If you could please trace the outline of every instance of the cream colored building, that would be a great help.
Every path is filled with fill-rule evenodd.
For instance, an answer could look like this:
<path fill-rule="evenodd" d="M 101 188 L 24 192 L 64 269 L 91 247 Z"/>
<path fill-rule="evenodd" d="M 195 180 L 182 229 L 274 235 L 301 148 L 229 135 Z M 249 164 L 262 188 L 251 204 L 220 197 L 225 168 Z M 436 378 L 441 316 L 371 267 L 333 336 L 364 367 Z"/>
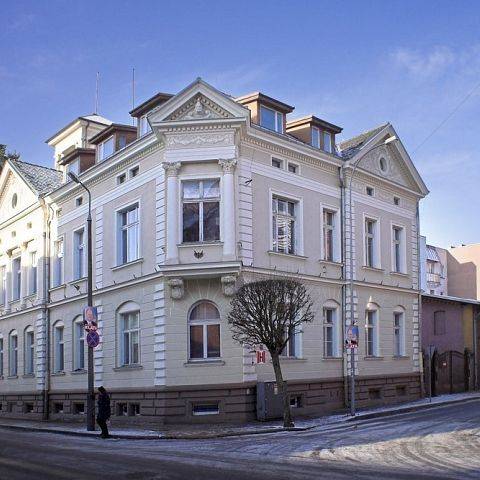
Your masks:
<path fill-rule="evenodd" d="M 360 406 L 401 401 L 421 396 L 419 317 L 418 203 L 428 192 L 400 141 L 383 143 L 396 132 L 389 123 L 335 146 L 339 127 L 313 116 L 289 121 L 293 107 L 258 92 L 234 99 L 198 79 L 176 95 L 158 94 L 130 112 L 138 121 L 137 129 L 98 118 L 82 117 L 50 138 L 58 172 L 40 167 L 39 171 L 53 179 L 46 190 L 35 190 L 34 179 L 18 168 L 20 161 L 6 160 L 0 176 L 0 272 L 5 272 L 0 321 L 2 372 L 0 390 L 1 415 L 49 415 L 55 418 L 80 416 L 84 410 L 86 379 L 86 349 L 80 313 L 86 304 L 86 218 L 89 202 L 85 190 L 65 177 L 72 170 L 91 191 L 94 232 L 94 302 L 98 309 L 102 342 L 95 350 L 95 382 L 111 391 L 116 416 L 154 418 L 161 422 L 244 420 L 255 417 L 256 382 L 274 380 L 271 363 L 255 364 L 255 353 L 233 342 L 226 319 L 230 300 L 237 284 L 262 275 L 295 274 L 307 284 L 315 304 L 315 321 L 296 333 L 281 361 L 296 414 L 321 413 L 343 408 L 347 399 L 346 378 L 350 364 L 343 348 L 344 328 L 350 324 L 349 249 L 353 241 L 354 313 L 361 335 L 356 359 L 357 395 Z M 353 165 L 362 159 L 352 184 L 352 206 L 346 192 Z M 37 290 L 32 293 L 28 285 L 36 261 Z M 25 366 L 33 354 L 33 372 Z M 21 274 L 15 271 L 20 256 Z M 353 220 L 353 237 L 347 232 Z"/>

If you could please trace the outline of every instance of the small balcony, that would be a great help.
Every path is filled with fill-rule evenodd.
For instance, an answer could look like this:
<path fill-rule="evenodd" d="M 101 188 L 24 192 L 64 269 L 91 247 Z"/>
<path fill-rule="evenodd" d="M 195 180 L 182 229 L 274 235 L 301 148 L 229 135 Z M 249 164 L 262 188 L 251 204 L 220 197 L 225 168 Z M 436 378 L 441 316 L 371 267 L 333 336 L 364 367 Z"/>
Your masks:
<path fill-rule="evenodd" d="M 427 283 L 437 286 L 441 283 L 441 275 L 437 273 L 433 273 L 427 272 Z"/>

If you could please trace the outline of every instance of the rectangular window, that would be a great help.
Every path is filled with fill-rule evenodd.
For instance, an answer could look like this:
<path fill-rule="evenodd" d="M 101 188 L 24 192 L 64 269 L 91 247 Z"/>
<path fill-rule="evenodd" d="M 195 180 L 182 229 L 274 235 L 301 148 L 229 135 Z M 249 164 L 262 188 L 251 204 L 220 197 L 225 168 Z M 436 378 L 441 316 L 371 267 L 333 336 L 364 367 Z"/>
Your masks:
<path fill-rule="evenodd" d="M 4 266 L 0 267 L 0 305 L 5 305 L 6 303 L 6 268 L 7 267 Z"/>
<path fill-rule="evenodd" d="M 394 205 L 399 206 L 400 204 L 400 198 L 395 196 L 394 195 L 393 200 Z"/>
<path fill-rule="evenodd" d="M 25 358 L 24 373 L 27 375 L 34 375 L 34 362 L 35 356 L 34 351 L 35 347 L 34 342 L 34 334 L 33 330 L 25 332 Z"/>
<path fill-rule="evenodd" d="M 311 144 L 316 148 L 320 148 L 320 131 L 318 128 L 314 127 L 312 127 L 311 136 Z"/>
<path fill-rule="evenodd" d="M 29 290 L 29 294 L 33 295 L 37 293 L 37 274 L 38 268 L 37 261 L 37 256 L 36 252 L 31 252 L 30 255 L 30 267 Z"/>
<path fill-rule="evenodd" d="M 338 235 L 337 216 L 337 212 L 325 209 L 323 209 L 323 223 L 322 225 L 323 229 L 322 234 L 323 232 L 323 260 L 328 261 L 338 261 L 339 254 L 337 246 Z"/>
<path fill-rule="evenodd" d="M 122 338 L 121 365 L 134 365 L 140 363 L 139 352 L 139 337 L 140 333 L 139 324 L 139 312 L 130 312 L 121 315 L 121 332 Z"/>
<path fill-rule="evenodd" d="M 118 138 L 117 145 L 118 143 L 118 148 L 119 150 L 123 148 L 125 148 L 126 144 L 126 136 L 124 135 L 120 135 Z"/>
<path fill-rule="evenodd" d="M 276 168 L 283 169 L 283 161 L 280 159 L 276 158 L 272 158 L 271 163 L 272 161 L 272 166 Z"/>
<path fill-rule="evenodd" d="M 78 176 L 78 175 L 80 172 L 80 162 L 78 158 L 77 160 L 76 160 L 72 162 L 67 165 L 67 173 L 72 173 Z"/>
<path fill-rule="evenodd" d="M 64 283 L 64 273 L 63 275 L 64 269 L 64 245 L 63 238 L 57 240 L 54 244 L 53 274 L 53 279 L 52 286 L 56 287 Z"/>
<path fill-rule="evenodd" d="M 117 261 L 118 265 L 124 264 L 138 259 L 140 252 L 140 228 L 139 205 L 135 204 L 124 209 L 117 213 L 118 237 L 118 256 Z"/>
<path fill-rule="evenodd" d="M 126 173 L 123 173 L 117 176 L 117 184 L 119 185 L 125 183 L 126 179 Z"/>
<path fill-rule="evenodd" d="M 296 253 L 296 214 L 297 206 L 296 202 L 286 199 L 274 196 L 272 199 L 272 207 L 273 243 L 272 241 L 273 251 L 281 253 L 294 254 Z"/>
<path fill-rule="evenodd" d="M 283 114 L 272 109 L 266 107 L 262 105 L 260 108 L 260 125 L 265 128 L 275 131 L 279 133 L 283 133 Z"/>
<path fill-rule="evenodd" d="M 220 240 L 220 187 L 218 179 L 211 179 L 207 180 L 190 180 L 182 182 L 183 238 L 183 242 L 201 242 L 216 241 Z"/>
<path fill-rule="evenodd" d="M 378 341 L 377 324 L 378 320 L 377 315 L 378 315 L 377 311 L 366 311 L 366 323 L 365 327 L 366 339 L 366 356 L 378 356 Z"/>
<path fill-rule="evenodd" d="M 377 237 L 376 233 L 377 227 L 377 222 L 374 220 L 366 218 L 365 221 L 365 227 L 364 225 L 365 233 L 365 266 L 369 267 L 374 268 L 378 266 L 377 257 Z"/>
<path fill-rule="evenodd" d="M 403 248 L 403 228 L 396 226 L 392 226 L 392 265 L 393 271 L 399 273 L 403 271 L 403 266 L 404 262 L 403 255 L 404 255 Z"/>
<path fill-rule="evenodd" d="M 324 357 L 339 357 L 338 334 L 338 328 L 337 309 L 331 308 L 324 308 L 323 312 L 324 324 Z"/>
<path fill-rule="evenodd" d="M 15 334 L 11 334 L 9 338 L 9 376 L 13 377 L 17 376 L 18 368 L 18 336 Z"/>
<path fill-rule="evenodd" d="M 129 177 L 132 178 L 136 177 L 139 173 L 139 166 L 135 166 L 129 170 Z"/>
<path fill-rule="evenodd" d="M 292 163 L 288 163 L 288 170 L 290 173 L 297 174 L 298 172 L 298 165 Z"/>
<path fill-rule="evenodd" d="M 289 339 L 284 349 L 280 355 L 287 357 L 294 357 L 298 358 L 301 357 L 302 351 L 301 353 L 302 348 L 301 344 L 302 340 L 302 335 L 300 326 L 290 332 Z"/>
<path fill-rule="evenodd" d="M 21 268 L 22 270 L 21 263 L 21 257 L 15 257 L 12 262 L 12 300 L 16 300 L 20 299 L 21 295 L 21 289 L 22 275 Z"/>
<path fill-rule="evenodd" d="M 64 371 L 64 326 L 56 326 L 54 330 L 54 372 L 59 373 Z"/>
<path fill-rule="evenodd" d="M 405 356 L 405 341 L 404 334 L 405 330 L 404 325 L 404 314 L 401 312 L 395 312 L 394 315 L 394 356 Z"/>
<path fill-rule="evenodd" d="M 75 202 L 76 206 L 77 207 L 81 206 L 83 203 L 83 197 L 80 197 L 76 198 Z"/>
<path fill-rule="evenodd" d="M 323 148 L 325 152 L 331 153 L 332 151 L 332 137 L 330 133 L 325 131 L 323 133 Z"/>
<path fill-rule="evenodd" d="M 139 122 L 140 137 L 145 135 L 151 131 L 151 128 L 146 115 L 140 117 Z"/>
<path fill-rule="evenodd" d="M 104 160 L 110 156 L 114 153 L 114 138 L 113 136 L 98 145 L 98 158 L 100 161 Z"/>
<path fill-rule="evenodd" d="M 74 348 L 74 371 L 80 371 L 85 369 L 85 330 L 83 320 L 74 322 L 74 337 L 75 341 Z"/>
<path fill-rule="evenodd" d="M 85 277 L 85 237 L 85 233 L 83 228 L 74 232 L 74 250 L 73 254 L 74 260 L 74 280 L 76 280 Z"/>
<path fill-rule="evenodd" d="M 372 187 L 368 187 L 367 185 L 366 189 L 366 193 L 368 196 L 372 196 L 373 198 L 374 194 L 374 188 Z"/>

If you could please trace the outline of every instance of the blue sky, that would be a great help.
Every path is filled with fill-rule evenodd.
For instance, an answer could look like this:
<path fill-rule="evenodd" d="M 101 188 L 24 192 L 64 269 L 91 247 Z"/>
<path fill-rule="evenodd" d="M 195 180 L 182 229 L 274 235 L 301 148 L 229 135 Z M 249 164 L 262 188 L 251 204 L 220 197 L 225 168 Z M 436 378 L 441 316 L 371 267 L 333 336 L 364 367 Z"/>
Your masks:
<path fill-rule="evenodd" d="M 430 242 L 443 246 L 480 242 L 480 228 L 477 220 L 480 158 L 477 152 L 480 110 L 480 86 L 434 135 L 418 148 L 425 139 L 480 82 L 480 4 L 476 1 L 278 1 L 235 2 L 221 1 L 64 1 L 29 1 L 3 2 L 0 35 L 0 142 L 19 152 L 26 161 L 51 165 L 52 153 L 44 140 L 79 115 L 92 113 L 94 107 L 95 73 L 101 72 L 99 113 L 117 122 L 129 122 L 132 66 L 136 69 L 137 104 L 159 91 L 175 93 L 199 76 L 223 91 L 237 95 L 259 90 L 295 106 L 295 115 L 312 113 L 344 128 L 343 139 L 388 121 L 392 122 L 431 191 L 422 204 L 422 230 Z"/>

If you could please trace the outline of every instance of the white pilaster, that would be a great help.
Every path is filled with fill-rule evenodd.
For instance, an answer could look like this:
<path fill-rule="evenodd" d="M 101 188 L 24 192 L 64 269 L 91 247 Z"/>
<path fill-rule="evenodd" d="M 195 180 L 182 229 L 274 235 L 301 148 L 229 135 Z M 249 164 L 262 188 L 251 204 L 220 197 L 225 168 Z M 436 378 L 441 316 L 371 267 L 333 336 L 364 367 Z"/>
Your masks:
<path fill-rule="evenodd" d="M 236 163 L 237 163 L 235 159 L 231 160 L 220 160 L 219 163 L 223 170 L 223 235 L 223 260 L 232 260 L 236 258 L 235 240 L 236 236 L 235 195 L 234 174 Z"/>
<path fill-rule="evenodd" d="M 173 264 L 178 263 L 178 224 L 179 212 L 178 205 L 179 201 L 178 196 L 178 172 L 181 166 L 180 162 L 171 163 L 165 162 L 162 165 L 165 170 L 167 181 L 167 219 L 166 224 L 167 228 L 166 245 L 166 263 Z"/>

